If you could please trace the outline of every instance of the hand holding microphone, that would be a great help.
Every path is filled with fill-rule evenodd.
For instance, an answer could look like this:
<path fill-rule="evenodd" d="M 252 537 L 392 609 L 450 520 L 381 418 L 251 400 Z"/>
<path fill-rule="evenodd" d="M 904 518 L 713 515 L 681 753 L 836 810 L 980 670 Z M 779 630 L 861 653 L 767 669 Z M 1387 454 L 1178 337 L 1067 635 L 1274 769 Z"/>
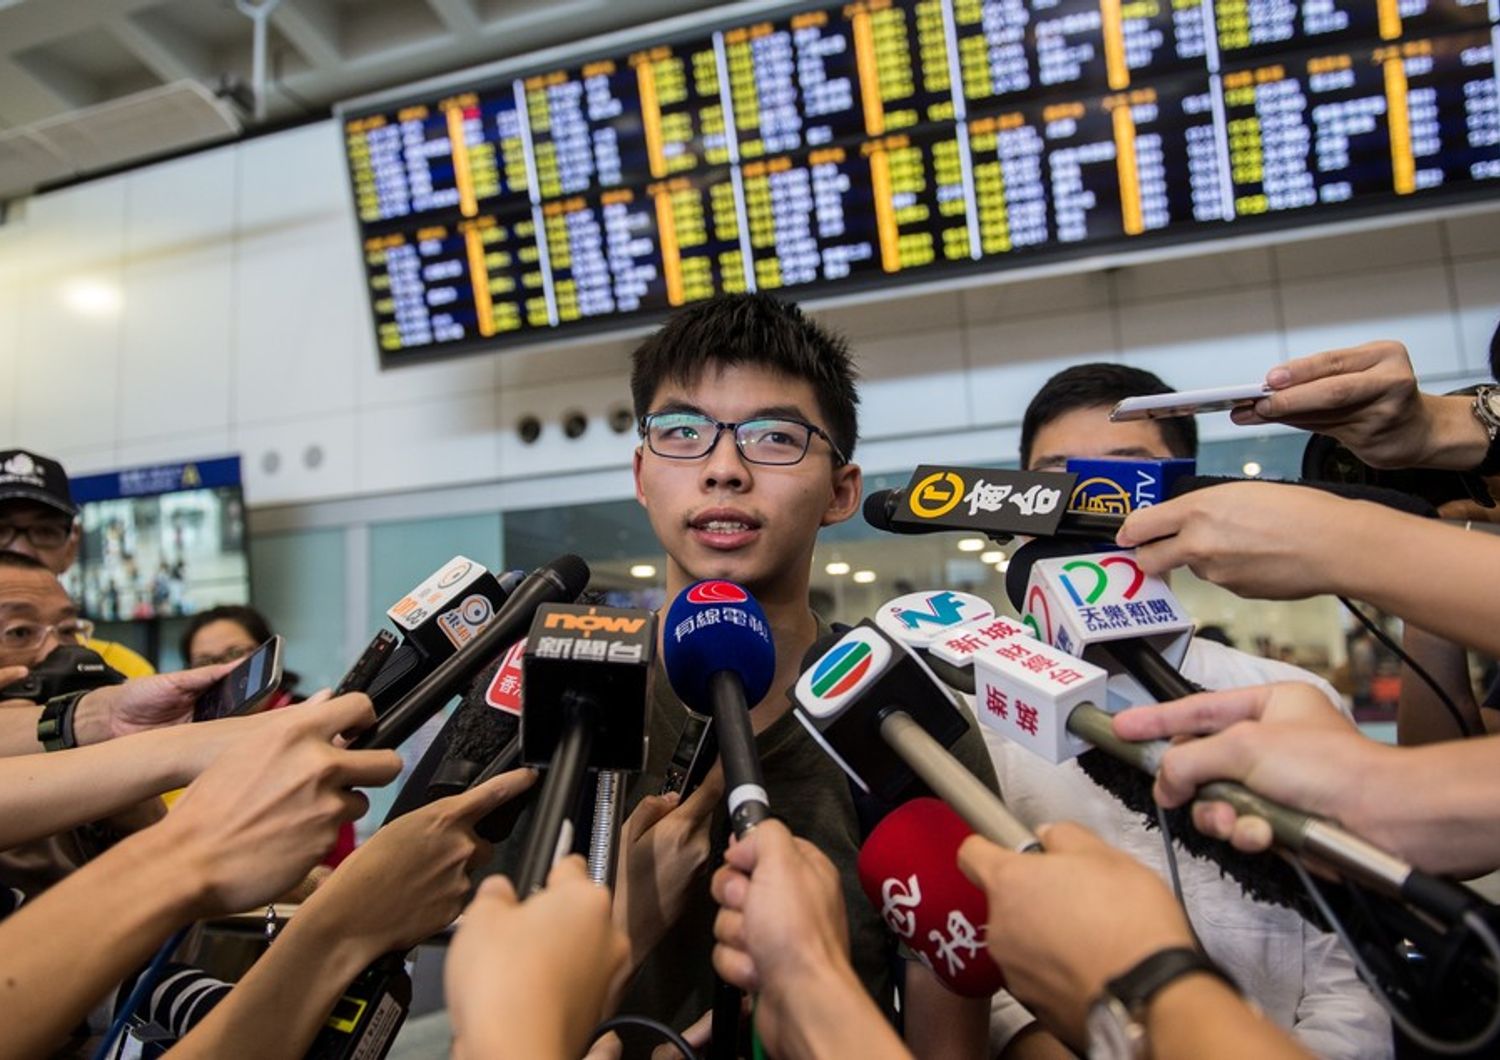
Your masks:
<path fill-rule="evenodd" d="M 450 947 L 444 970 L 445 989 L 454 1032 L 453 1056 L 459 1060 L 579 1056 L 587 1049 L 590 1031 L 601 1021 L 628 968 L 626 939 L 611 923 L 608 891 L 589 881 L 581 858 L 569 856 L 551 869 L 544 889 L 521 902 L 505 876 L 489 876 L 471 902 Z"/>
<path fill-rule="evenodd" d="M 683 801 L 676 793 L 667 796 L 653 795 L 645 797 L 625 820 L 619 838 L 619 865 L 615 881 L 614 920 L 630 941 L 631 967 L 638 967 L 681 916 L 690 889 L 708 863 L 711 851 L 710 828 L 716 809 L 725 796 L 724 771 L 717 766 L 710 771 L 702 784 Z"/>
<path fill-rule="evenodd" d="M 792 835 L 779 821 L 769 820 L 729 848 L 725 863 L 713 876 L 712 891 L 721 908 L 715 923 L 714 968 L 727 982 L 759 996 L 755 1016 L 756 1030 L 771 1054 L 789 1060 L 840 1055 L 880 1058 L 909 1056 L 866 994 L 849 962 L 847 919 L 836 869 L 818 849 Z"/>
<path fill-rule="evenodd" d="M 1129 709 L 1114 719 L 1115 734 L 1132 741 L 1196 735 L 1202 738 L 1176 741 L 1163 755 L 1155 790 L 1162 805 L 1181 805 L 1203 784 L 1224 779 L 1241 781 L 1259 794 L 1338 821 L 1427 871 L 1467 875 L 1488 871 L 1500 862 L 1500 837 L 1487 799 L 1475 785 L 1493 786 L 1500 742 L 1489 738 L 1410 749 L 1382 745 L 1360 734 L 1316 692 L 1294 682 L 1193 695 L 1173 702 Z M 1262 818 L 1240 815 L 1220 801 L 1195 809 L 1195 824 L 1245 850 L 1266 849 L 1271 831 Z"/>

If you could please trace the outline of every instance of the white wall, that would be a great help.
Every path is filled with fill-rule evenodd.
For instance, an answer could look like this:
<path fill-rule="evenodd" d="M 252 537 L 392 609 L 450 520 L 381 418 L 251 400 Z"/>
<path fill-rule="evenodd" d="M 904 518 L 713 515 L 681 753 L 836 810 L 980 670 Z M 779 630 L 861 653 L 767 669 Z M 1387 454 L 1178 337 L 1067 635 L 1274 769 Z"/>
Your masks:
<path fill-rule="evenodd" d="M 73 472 L 238 451 L 244 455 L 248 498 L 258 507 L 402 491 L 439 485 L 518 481 L 515 495 L 535 504 L 549 492 L 548 475 L 591 468 L 591 495 L 628 495 L 629 437 L 613 436 L 598 418 L 579 441 L 564 440 L 556 420 L 571 407 L 599 417 L 628 398 L 625 383 L 628 339 L 474 357 L 381 373 L 365 309 L 358 249 L 335 122 L 325 122 L 41 196 L 14 206 L 0 233 L 0 445 L 23 444 L 62 458 Z M 1177 387 L 1220 385 L 1257 379 L 1274 359 L 1379 337 L 1404 340 L 1426 382 L 1441 387 L 1484 375 L 1488 335 L 1500 313 L 1500 204 L 1495 207 L 1348 234 L 1203 253 L 1166 261 L 881 300 L 824 312 L 853 338 L 865 376 L 862 463 L 875 472 L 929 460 L 1013 455 L 1019 414 L 1038 385 L 1059 367 L 1084 359 L 1118 359 L 1157 371 Z M 120 294 L 120 306 L 88 315 L 65 304 L 80 282 Z M 549 423 L 538 445 L 521 446 L 513 425 L 527 411 Z M 1203 423 L 1209 438 L 1233 429 L 1221 417 Z"/>

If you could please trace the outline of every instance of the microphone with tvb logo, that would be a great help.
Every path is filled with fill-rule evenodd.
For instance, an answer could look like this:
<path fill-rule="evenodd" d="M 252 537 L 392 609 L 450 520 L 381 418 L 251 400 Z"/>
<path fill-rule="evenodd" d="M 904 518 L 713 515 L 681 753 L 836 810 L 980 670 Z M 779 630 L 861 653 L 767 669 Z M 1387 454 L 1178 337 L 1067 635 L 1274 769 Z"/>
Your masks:
<path fill-rule="evenodd" d="M 796 716 L 813 738 L 862 790 L 894 804 L 921 793 L 918 779 L 952 807 L 980 834 L 1011 850 L 1037 849 L 1036 838 L 1002 803 L 947 750 L 970 728 L 968 716 L 917 657 L 867 620 L 840 636 L 832 635 L 811 648 L 793 692 Z"/>
<path fill-rule="evenodd" d="M 520 727 L 522 760 L 526 765 L 547 767 L 516 878 L 517 893 L 523 897 L 540 888 L 560 852 L 571 848 L 586 770 L 635 772 L 644 767 L 648 729 L 649 695 L 656 641 L 656 616 L 648 610 L 552 603 L 538 609 L 529 633 L 522 664 L 525 704 Z M 613 846 L 615 808 L 607 808 L 602 822 L 596 808 L 595 819 L 609 834 L 594 836 L 590 845 Z"/>

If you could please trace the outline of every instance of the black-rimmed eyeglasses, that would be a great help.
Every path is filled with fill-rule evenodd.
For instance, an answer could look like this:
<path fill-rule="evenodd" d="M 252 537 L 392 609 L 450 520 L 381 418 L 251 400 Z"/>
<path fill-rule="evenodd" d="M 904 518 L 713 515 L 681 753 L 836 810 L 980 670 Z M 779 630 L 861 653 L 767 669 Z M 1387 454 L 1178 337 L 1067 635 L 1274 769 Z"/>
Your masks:
<path fill-rule="evenodd" d="M 670 459 L 698 459 L 712 451 L 724 429 L 732 431 L 738 450 L 744 459 L 755 464 L 781 466 L 798 464 L 805 456 L 815 435 L 827 442 L 837 465 L 847 462 L 827 432 L 811 424 L 795 419 L 774 417 L 752 419 L 737 423 L 717 421 L 708 416 L 692 412 L 666 411 L 645 415 L 640 422 L 641 435 L 652 453 Z"/>

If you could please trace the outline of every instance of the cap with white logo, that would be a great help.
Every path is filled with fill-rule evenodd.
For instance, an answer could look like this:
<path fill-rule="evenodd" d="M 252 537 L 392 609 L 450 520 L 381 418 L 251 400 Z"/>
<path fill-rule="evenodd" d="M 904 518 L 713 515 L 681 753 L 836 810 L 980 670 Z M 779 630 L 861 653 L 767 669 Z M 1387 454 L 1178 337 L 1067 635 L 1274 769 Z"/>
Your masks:
<path fill-rule="evenodd" d="M 31 500 L 55 509 L 69 516 L 75 516 L 78 510 L 72 499 L 67 474 L 59 462 L 25 450 L 16 449 L 0 451 L 0 503 L 12 500 Z"/>

